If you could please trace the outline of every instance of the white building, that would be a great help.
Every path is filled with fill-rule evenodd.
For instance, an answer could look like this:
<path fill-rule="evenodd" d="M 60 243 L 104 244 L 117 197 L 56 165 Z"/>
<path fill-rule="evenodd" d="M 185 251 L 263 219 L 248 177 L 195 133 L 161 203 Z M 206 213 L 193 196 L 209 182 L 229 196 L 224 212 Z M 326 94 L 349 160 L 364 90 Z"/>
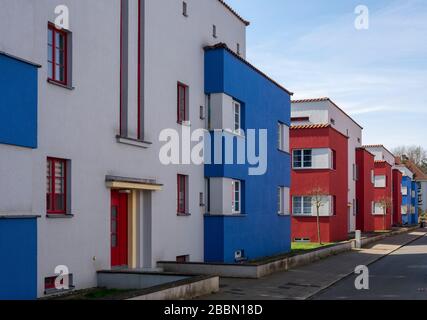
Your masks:
<path fill-rule="evenodd" d="M 349 161 L 348 166 L 348 179 L 349 183 L 348 192 L 348 208 L 349 224 L 348 228 L 350 233 L 355 230 L 357 210 L 356 199 L 356 183 L 357 177 L 356 154 L 356 149 L 362 146 L 362 132 L 363 128 L 329 98 L 319 98 L 315 99 L 296 100 L 292 101 L 291 118 L 293 125 L 314 124 L 329 124 L 334 128 L 349 138 L 348 143 L 348 157 Z"/>
<path fill-rule="evenodd" d="M 30 149 L 0 143 L 0 213 L 4 215 L 40 215 L 38 222 L 37 296 L 43 296 L 51 286 L 51 279 L 58 265 L 66 265 L 73 276 L 73 284 L 77 289 L 96 286 L 96 271 L 122 265 L 134 268 L 155 268 L 158 260 L 203 261 L 203 216 L 205 209 L 199 198 L 204 197 L 204 167 L 195 165 L 165 166 L 159 162 L 159 151 L 164 142 L 159 141 L 160 132 L 167 127 L 180 131 L 190 125 L 192 130 L 205 127 L 204 58 L 203 47 L 222 42 L 244 58 L 246 50 L 246 22 L 221 0 L 152 1 L 122 0 L 0 0 L 0 31 L 0 51 L 40 64 L 38 79 L 38 148 Z M 69 9 L 69 27 L 58 31 L 53 24 L 58 15 L 54 9 L 63 4 Z M 177 114 L 177 100 L 182 112 Z"/>

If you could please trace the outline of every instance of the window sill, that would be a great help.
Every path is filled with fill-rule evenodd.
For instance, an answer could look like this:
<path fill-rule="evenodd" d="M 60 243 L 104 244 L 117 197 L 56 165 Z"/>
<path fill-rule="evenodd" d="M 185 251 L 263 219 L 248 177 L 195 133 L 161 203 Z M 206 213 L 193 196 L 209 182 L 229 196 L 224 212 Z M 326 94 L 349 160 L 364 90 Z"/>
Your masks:
<path fill-rule="evenodd" d="M 47 82 L 53 85 L 55 85 L 69 90 L 73 90 L 76 89 L 72 86 L 71 86 L 64 84 L 61 83 L 51 79 L 47 79 Z"/>
<path fill-rule="evenodd" d="M 49 212 L 46 216 L 46 218 L 51 219 L 70 219 L 74 217 L 74 214 L 49 214 Z"/>
<path fill-rule="evenodd" d="M 124 136 L 117 135 L 116 138 L 117 142 L 123 144 L 137 147 L 145 149 L 149 148 L 152 144 L 151 142 L 143 141 L 144 140 L 135 139 L 127 137 L 122 137 Z"/>
<path fill-rule="evenodd" d="M 177 213 L 177 216 L 180 217 L 188 217 L 192 215 L 189 213 Z"/>

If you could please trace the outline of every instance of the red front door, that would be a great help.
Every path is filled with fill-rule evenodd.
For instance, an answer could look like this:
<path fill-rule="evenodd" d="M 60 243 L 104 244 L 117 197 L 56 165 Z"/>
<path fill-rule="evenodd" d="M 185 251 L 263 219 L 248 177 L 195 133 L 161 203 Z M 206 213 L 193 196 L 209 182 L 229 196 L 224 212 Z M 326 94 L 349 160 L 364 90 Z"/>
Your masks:
<path fill-rule="evenodd" d="M 112 267 L 124 266 L 128 266 L 128 222 L 127 218 L 128 204 L 128 195 L 125 193 L 121 193 L 117 191 L 111 191 L 111 234 L 110 238 L 111 246 L 111 263 Z"/>

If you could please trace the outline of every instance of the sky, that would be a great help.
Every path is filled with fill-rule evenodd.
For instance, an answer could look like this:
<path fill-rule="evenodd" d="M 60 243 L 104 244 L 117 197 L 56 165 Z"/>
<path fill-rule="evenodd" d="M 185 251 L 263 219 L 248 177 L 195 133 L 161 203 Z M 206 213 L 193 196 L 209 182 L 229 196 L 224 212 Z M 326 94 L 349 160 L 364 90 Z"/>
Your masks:
<path fill-rule="evenodd" d="M 247 30 L 247 59 L 295 94 L 294 99 L 322 97 L 329 97 L 364 127 L 363 144 L 383 144 L 391 149 L 400 145 L 420 145 L 427 149 L 427 0 L 421 0 L 231 0 L 226 1 L 242 16 L 252 23 Z M 358 16 L 355 12 L 357 5 L 365 5 L 369 10 L 369 29 L 357 30 L 354 23 Z"/>

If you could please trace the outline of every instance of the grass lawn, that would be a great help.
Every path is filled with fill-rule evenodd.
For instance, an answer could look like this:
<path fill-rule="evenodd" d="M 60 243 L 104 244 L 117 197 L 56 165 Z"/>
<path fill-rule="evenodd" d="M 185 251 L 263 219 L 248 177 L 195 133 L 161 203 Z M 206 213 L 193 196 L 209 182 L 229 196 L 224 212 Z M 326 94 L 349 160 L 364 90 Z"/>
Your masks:
<path fill-rule="evenodd" d="M 293 242 L 292 245 L 292 251 L 296 252 L 307 251 L 317 249 L 323 247 L 329 246 L 333 244 L 334 243 L 325 243 L 321 245 L 317 243 L 303 242 Z"/>

